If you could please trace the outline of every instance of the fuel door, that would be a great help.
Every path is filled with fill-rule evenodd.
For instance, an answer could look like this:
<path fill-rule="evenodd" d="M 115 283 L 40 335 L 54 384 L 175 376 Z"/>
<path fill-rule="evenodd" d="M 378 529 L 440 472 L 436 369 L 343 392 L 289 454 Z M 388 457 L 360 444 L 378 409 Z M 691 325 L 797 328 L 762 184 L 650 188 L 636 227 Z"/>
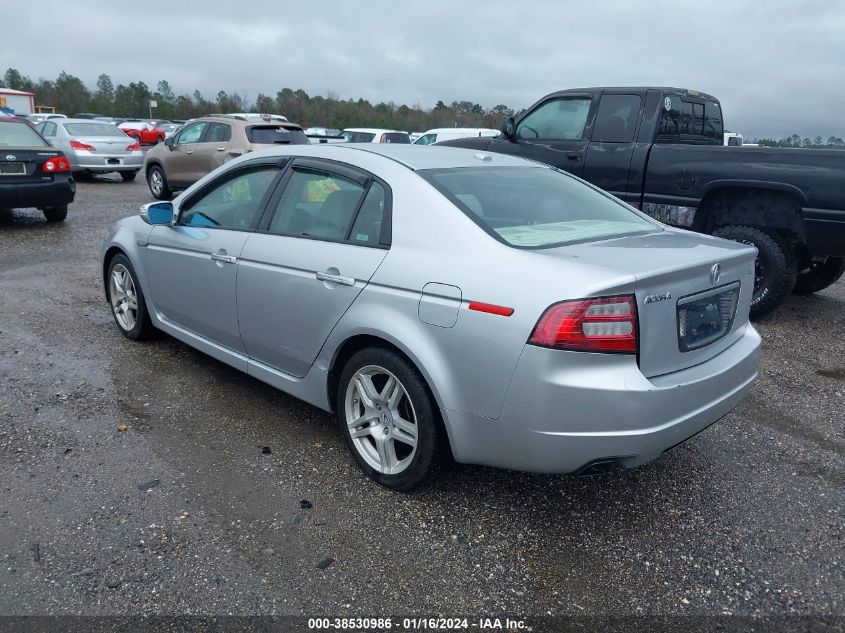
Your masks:
<path fill-rule="evenodd" d="M 463 293 L 459 287 L 451 285 L 433 282 L 428 282 L 423 288 L 419 304 L 418 313 L 420 320 L 427 324 L 447 328 L 453 327 L 457 321 Z"/>

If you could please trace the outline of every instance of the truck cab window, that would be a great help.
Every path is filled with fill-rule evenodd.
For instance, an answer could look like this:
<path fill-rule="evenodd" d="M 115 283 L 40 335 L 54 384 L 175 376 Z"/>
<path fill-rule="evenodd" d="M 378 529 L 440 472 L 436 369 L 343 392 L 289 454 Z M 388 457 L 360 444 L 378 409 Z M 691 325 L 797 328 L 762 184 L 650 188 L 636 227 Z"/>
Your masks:
<path fill-rule="evenodd" d="M 522 119 L 518 124 L 516 135 L 517 139 L 530 140 L 536 139 L 553 140 L 581 140 L 591 104 L 591 98 L 563 98 L 551 100 L 541 105 Z"/>
<path fill-rule="evenodd" d="M 632 141 L 635 135 L 641 106 L 641 98 L 636 95 L 604 95 L 600 102 L 592 135 L 592 142 L 612 142 L 627 143 Z"/>
<path fill-rule="evenodd" d="M 666 96 L 667 103 L 672 104 L 669 109 L 663 108 L 656 142 L 671 142 L 721 144 L 722 132 L 721 112 L 718 103 L 687 100 L 677 95 Z"/>

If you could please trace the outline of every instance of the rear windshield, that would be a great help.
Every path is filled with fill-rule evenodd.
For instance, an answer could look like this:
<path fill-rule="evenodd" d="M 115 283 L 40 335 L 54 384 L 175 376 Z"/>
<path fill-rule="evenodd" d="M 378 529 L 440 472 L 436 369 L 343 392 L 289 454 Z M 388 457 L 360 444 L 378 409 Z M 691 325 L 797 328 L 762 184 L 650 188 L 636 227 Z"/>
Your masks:
<path fill-rule="evenodd" d="M 381 142 L 386 143 L 399 143 L 410 144 L 410 138 L 408 134 L 404 133 L 384 133 L 381 137 Z"/>
<path fill-rule="evenodd" d="M 110 124 L 96 123 L 69 123 L 64 125 L 65 130 L 70 134 L 75 136 L 96 137 L 122 137 L 126 136 L 124 132 L 115 126 Z"/>
<path fill-rule="evenodd" d="M 346 138 L 347 142 L 354 143 L 370 143 L 375 137 L 374 133 L 365 132 L 361 132 L 343 131 L 340 135 Z"/>
<path fill-rule="evenodd" d="M 255 144 L 306 144 L 310 142 L 304 132 L 299 128 L 290 128 L 280 125 L 267 125 L 265 126 L 254 126 L 247 128 L 246 132 L 249 142 Z"/>
<path fill-rule="evenodd" d="M 39 134 L 26 124 L 20 123 L 4 122 L 0 122 L 0 146 L 37 147 L 43 147 L 48 145 Z"/>
<path fill-rule="evenodd" d="M 422 170 L 417 172 L 491 235 L 512 246 L 524 248 L 541 248 L 602 239 L 657 230 L 660 226 L 644 218 L 611 197 L 559 171 L 541 167 L 489 167 Z"/>

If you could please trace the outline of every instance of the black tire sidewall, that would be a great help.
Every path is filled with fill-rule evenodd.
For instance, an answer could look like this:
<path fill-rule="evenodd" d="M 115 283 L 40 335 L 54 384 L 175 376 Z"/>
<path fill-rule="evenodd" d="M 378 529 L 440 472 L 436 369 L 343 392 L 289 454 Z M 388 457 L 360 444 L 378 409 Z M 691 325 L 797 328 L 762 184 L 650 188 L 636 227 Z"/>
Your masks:
<path fill-rule="evenodd" d="M 61 222 L 66 219 L 68 211 L 68 205 L 61 205 L 63 206 L 44 208 L 42 211 L 47 221 L 53 223 Z"/>
<path fill-rule="evenodd" d="M 139 280 L 130 261 L 123 253 L 114 255 L 109 262 L 106 277 L 106 297 L 109 309 L 118 328 L 123 335 L 132 340 L 143 340 L 150 337 L 153 331 L 153 327 L 146 308 L 145 299 Z M 113 270 L 118 264 L 122 264 L 128 271 L 135 287 L 138 306 L 138 311 L 135 325 L 132 330 L 127 331 L 119 323 L 112 307 L 110 292 L 111 292 L 111 277 Z"/>
<path fill-rule="evenodd" d="M 814 293 L 824 289 L 837 282 L 845 273 L 845 257 L 828 257 L 827 260 L 815 267 L 798 274 L 796 284 L 792 293 L 799 295 L 805 295 Z"/>
<path fill-rule="evenodd" d="M 429 388 L 419 371 L 399 353 L 387 348 L 374 347 L 359 351 L 350 358 L 341 372 L 335 404 L 340 430 L 351 453 L 363 471 L 371 478 L 385 487 L 403 491 L 408 491 L 418 487 L 430 480 L 441 468 L 443 461 L 444 440 L 438 409 Z M 416 452 L 410 465 L 401 473 L 394 475 L 385 475 L 372 468 L 363 458 L 355 447 L 347 426 L 345 410 L 345 396 L 350 380 L 356 371 L 367 365 L 375 365 L 385 368 L 396 376 L 402 384 L 412 402 L 417 418 L 418 439 Z"/>
<path fill-rule="evenodd" d="M 756 227 L 737 225 L 720 227 L 712 234 L 718 237 L 744 243 L 750 243 L 755 246 L 764 269 L 764 276 L 760 290 L 754 293 L 751 305 L 751 317 L 758 317 L 768 313 L 782 303 L 793 291 L 797 274 L 797 265 L 794 253 L 784 239 Z"/>
<path fill-rule="evenodd" d="M 132 171 L 134 172 L 121 172 L 121 177 L 124 182 L 130 182 L 134 181 L 136 177 L 138 172 L 136 171 Z"/>
<path fill-rule="evenodd" d="M 169 187 L 166 176 L 163 169 L 159 165 L 154 165 L 149 170 L 147 176 L 147 183 L 151 193 L 157 200 L 170 200 L 172 196 L 172 192 Z M 162 180 L 162 190 L 160 195 L 156 195 L 152 188 L 151 183 L 152 174 L 157 171 L 160 175 Z"/>

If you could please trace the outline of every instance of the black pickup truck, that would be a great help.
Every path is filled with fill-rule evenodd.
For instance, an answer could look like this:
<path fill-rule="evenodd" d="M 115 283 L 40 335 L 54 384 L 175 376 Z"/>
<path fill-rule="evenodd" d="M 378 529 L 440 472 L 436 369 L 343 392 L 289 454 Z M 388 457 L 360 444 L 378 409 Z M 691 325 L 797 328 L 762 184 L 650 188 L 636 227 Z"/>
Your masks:
<path fill-rule="evenodd" d="M 441 144 L 515 155 L 539 161 L 572 173 L 596 185 L 664 223 L 755 245 L 759 251 L 751 315 L 758 316 L 777 306 L 789 293 L 806 294 L 821 290 L 838 280 L 845 271 L 845 151 L 723 146 L 723 120 L 719 101 L 710 95 L 686 89 L 643 87 L 570 89 L 549 94 L 527 109 L 518 119 L 507 118 L 500 137 L 459 139 Z"/>

